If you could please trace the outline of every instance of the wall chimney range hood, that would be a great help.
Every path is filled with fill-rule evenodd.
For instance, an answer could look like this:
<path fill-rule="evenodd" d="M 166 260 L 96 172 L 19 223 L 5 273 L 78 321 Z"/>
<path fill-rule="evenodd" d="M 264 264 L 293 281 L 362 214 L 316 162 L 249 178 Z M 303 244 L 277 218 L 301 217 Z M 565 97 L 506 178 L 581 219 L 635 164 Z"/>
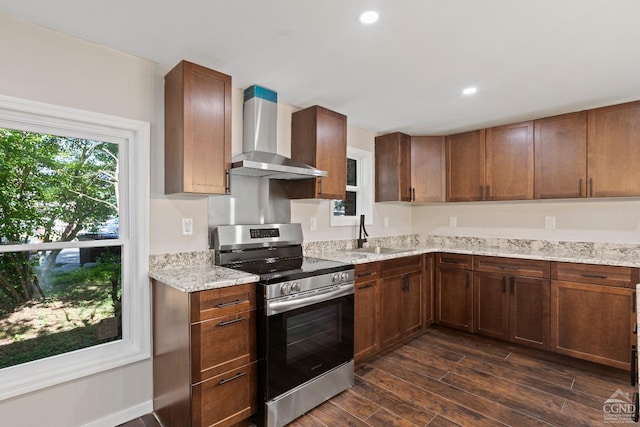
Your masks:
<path fill-rule="evenodd" d="M 243 176 L 264 177 L 272 179 L 295 180 L 328 176 L 327 172 L 315 168 L 309 165 L 285 157 L 277 153 L 277 93 L 266 88 L 254 85 L 244 90 L 243 127 L 243 153 L 233 158 L 231 174 Z"/>

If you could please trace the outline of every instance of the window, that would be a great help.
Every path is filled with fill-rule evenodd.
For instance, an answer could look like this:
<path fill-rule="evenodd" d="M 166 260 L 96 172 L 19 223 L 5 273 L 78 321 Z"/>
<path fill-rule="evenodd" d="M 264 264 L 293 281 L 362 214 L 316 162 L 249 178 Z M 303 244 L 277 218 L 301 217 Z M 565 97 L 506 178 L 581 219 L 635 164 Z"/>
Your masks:
<path fill-rule="evenodd" d="M 119 366 L 149 357 L 149 293 L 147 275 L 148 252 L 147 248 L 149 125 L 145 123 L 0 96 L 0 212 L 0 400 L 30 391 Z"/>
<path fill-rule="evenodd" d="M 333 200 L 331 203 L 331 226 L 358 226 L 360 215 L 364 213 L 367 225 L 372 223 L 373 200 L 372 193 L 373 170 L 372 165 L 372 156 L 371 152 L 349 147 L 347 149 L 347 179 L 346 198 L 343 200 Z"/>

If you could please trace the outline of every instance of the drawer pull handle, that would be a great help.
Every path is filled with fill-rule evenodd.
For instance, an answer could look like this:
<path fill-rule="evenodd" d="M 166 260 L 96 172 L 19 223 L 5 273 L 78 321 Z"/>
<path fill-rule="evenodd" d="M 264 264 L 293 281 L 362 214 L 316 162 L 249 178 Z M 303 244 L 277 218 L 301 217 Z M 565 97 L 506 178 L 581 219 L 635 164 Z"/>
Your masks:
<path fill-rule="evenodd" d="M 582 277 L 589 278 L 607 279 L 607 277 L 606 275 L 588 274 L 581 274 Z"/>
<path fill-rule="evenodd" d="M 520 268 L 516 266 L 514 266 L 500 265 L 499 268 L 507 270 L 517 270 Z"/>
<path fill-rule="evenodd" d="M 441 262 L 444 263 L 460 264 L 464 264 L 466 262 L 462 260 L 461 260 L 446 258 L 441 258 Z"/>
<path fill-rule="evenodd" d="M 247 300 L 236 300 L 226 303 L 221 303 L 217 305 L 217 308 L 222 308 L 240 304 L 249 301 Z"/>
<path fill-rule="evenodd" d="M 229 378 L 220 380 L 219 385 L 221 385 L 229 382 L 240 378 L 246 375 L 246 372 L 241 372 Z"/>
<path fill-rule="evenodd" d="M 359 290 L 365 289 L 374 286 L 374 284 L 370 283 L 372 284 L 368 284 L 357 288 Z"/>
<path fill-rule="evenodd" d="M 227 321 L 223 321 L 218 324 L 219 327 L 225 326 L 236 323 L 246 320 L 246 318 L 242 317 L 239 318 Z"/>
<path fill-rule="evenodd" d="M 374 272 L 366 272 L 364 273 L 359 274 L 355 277 L 361 278 L 359 277 L 364 277 L 369 276 L 374 274 Z"/>

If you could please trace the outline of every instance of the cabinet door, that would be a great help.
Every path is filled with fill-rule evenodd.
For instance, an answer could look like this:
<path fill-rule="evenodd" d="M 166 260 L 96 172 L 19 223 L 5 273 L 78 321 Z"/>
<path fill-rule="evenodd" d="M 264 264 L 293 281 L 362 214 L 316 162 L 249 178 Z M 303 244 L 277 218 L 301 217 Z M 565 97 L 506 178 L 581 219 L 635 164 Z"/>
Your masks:
<path fill-rule="evenodd" d="M 510 320 L 509 324 L 510 336 L 510 341 L 548 351 L 550 347 L 550 280 L 513 276 L 509 279 L 510 307 Z"/>
<path fill-rule="evenodd" d="M 327 170 L 329 173 L 327 177 L 319 178 L 318 189 L 318 198 L 325 199 L 344 199 L 346 195 L 347 130 L 347 119 L 344 115 L 319 107 L 318 112 L 317 151 L 315 166 L 322 170 Z"/>
<path fill-rule="evenodd" d="M 403 291 L 405 284 L 404 278 L 401 274 L 383 279 L 380 284 L 380 303 L 381 307 L 380 326 L 380 347 L 383 349 L 401 339 L 405 330 L 405 324 L 402 313 L 404 309 L 403 304 Z"/>
<path fill-rule="evenodd" d="M 505 340 L 509 340 L 509 296 L 507 286 L 508 277 L 504 275 L 489 273 L 475 272 L 474 277 L 474 332 L 491 337 Z"/>
<path fill-rule="evenodd" d="M 485 183 L 485 129 L 452 135 L 446 137 L 446 183 L 447 193 L 446 200 L 451 202 L 460 201 L 475 201 L 484 199 Z"/>
<path fill-rule="evenodd" d="M 534 193 L 536 199 L 569 198 L 586 197 L 587 173 L 587 112 L 578 112 L 536 120 L 534 124 L 535 180 Z"/>
<path fill-rule="evenodd" d="M 533 121 L 520 123 L 486 129 L 486 177 L 485 200 L 522 200 L 533 199 L 533 179 L 534 167 L 533 144 Z"/>
<path fill-rule="evenodd" d="M 560 353 L 626 370 L 630 370 L 630 348 L 634 342 L 633 327 L 636 315 L 634 311 L 634 289 L 559 281 L 551 282 L 551 350 Z"/>
<path fill-rule="evenodd" d="M 354 347 L 355 361 L 357 362 L 366 358 L 378 352 L 379 348 L 378 323 L 379 316 L 378 309 L 378 284 L 377 280 L 371 280 L 355 284 L 354 325 L 355 334 L 354 337 Z"/>
<path fill-rule="evenodd" d="M 436 284 L 437 288 L 436 293 L 436 323 L 469 332 L 473 332 L 472 311 L 472 271 L 443 268 L 438 268 L 437 273 Z"/>
<path fill-rule="evenodd" d="M 192 389 L 192 425 L 197 427 L 204 426 L 230 426 L 249 418 L 257 412 L 257 387 L 256 362 L 224 373 L 194 385 Z M 181 420 L 185 426 L 187 420 Z"/>
<path fill-rule="evenodd" d="M 411 136 L 400 133 L 395 133 L 375 138 L 375 202 L 400 201 L 412 201 L 411 180 Z"/>
<path fill-rule="evenodd" d="M 292 114 L 291 137 L 291 158 L 328 172 L 328 177 L 289 181 L 286 186 L 288 197 L 298 199 L 304 198 L 333 199 L 343 200 L 346 196 L 346 176 L 347 146 L 346 136 L 347 128 L 347 117 L 341 114 L 319 106 L 313 106 L 296 112 Z"/>
<path fill-rule="evenodd" d="M 184 193 L 223 194 L 227 193 L 227 172 L 230 167 L 231 133 L 231 77 L 183 60 L 171 71 L 165 77 L 165 193 Z"/>
<path fill-rule="evenodd" d="M 636 196 L 640 195 L 640 130 L 640 101 L 611 106 L 588 111 L 588 175 L 589 183 L 588 196 L 593 197 L 611 197 Z"/>
<path fill-rule="evenodd" d="M 439 201 L 444 201 L 446 192 L 445 179 L 445 148 L 444 137 L 422 136 L 411 137 L 411 175 L 412 201 L 416 202 Z"/>
<path fill-rule="evenodd" d="M 418 270 L 417 272 L 409 273 L 404 276 L 405 286 L 403 290 L 403 297 L 404 301 L 402 309 L 399 314 L 404 318 L 404 335 L 407 336 L 422 329 L 423 323 L 423 294 L 422 273 Z"/>
<path fill-rule="evenodd" d="M 432 254 L 425 254 L 424 259 L 424 267 L 422 276 L 423 284 L 423 306 L 424 316 L 423 327 L 426 327 L 434 323 L 435 319 L 434 314 L 434 287 L 433 283 L 434 279 L 434 258 Z"/>

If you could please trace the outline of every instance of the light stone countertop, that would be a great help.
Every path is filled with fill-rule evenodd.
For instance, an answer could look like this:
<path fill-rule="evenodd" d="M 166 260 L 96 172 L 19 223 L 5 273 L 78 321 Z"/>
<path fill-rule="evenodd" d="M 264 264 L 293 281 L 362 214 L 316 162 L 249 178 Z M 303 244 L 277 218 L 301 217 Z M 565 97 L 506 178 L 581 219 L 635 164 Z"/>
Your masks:
<path fill-rule="evenodd" d="M 349 249 L 331 251 L 311 252 L 306 255 L 349 263 L 358 264 L 427 253 L 442 252 L 475 255 L 515 258 L 549 261 L 619 266 L 640 268 L 640 258 L 633 255 L 617 254 L 600 254 L 573 252 L 558 250 L 542 250 L 523 248 L 509 248 L 479 247 L 471 249 L 462 247 L 440 247 L 419 245 L 410 247 L 392 246 L 397 249 L 404 249 L 403 252 L 388 254 L 365 253 L 359 252 L 350 252 Z"/>
<path fill-rule="evenodd" d="M 459 237 L 406 235 L 387 238 L 372 238 L 367 245 L 373 246 L 378 245 L 388 248 L 402 249 L 401 253 L 383 254 L 355 252 L 348 248 L 354 241 L 345 241 L 312 242 L 304 248 L 305 256 L 309 256 L 354 264 L 359 264 L 428 253 L 441 252 L 550 261 L 618 266 L 640 268 L 640 245 L 632 244 L 604 244 L 589 242 L 561 242 L 514 239 L 490 239 Z M 206 251 L 157 255 L 150 257 L 150 271 L 149 276 L 184 292 L 194 292 L 256 282 L 259 280 L 259 276 L 214 265 L 211 250 Z"/>
<path fill-rule="evenodd" d="M 151 271 L 149 274 L 150 277 L 179 290 L 185 292 L 195 292 L 257 282 L 259 280 L 259 276 L 235 270 L 213 265 L 208 266 L 182 267 Z"/>

